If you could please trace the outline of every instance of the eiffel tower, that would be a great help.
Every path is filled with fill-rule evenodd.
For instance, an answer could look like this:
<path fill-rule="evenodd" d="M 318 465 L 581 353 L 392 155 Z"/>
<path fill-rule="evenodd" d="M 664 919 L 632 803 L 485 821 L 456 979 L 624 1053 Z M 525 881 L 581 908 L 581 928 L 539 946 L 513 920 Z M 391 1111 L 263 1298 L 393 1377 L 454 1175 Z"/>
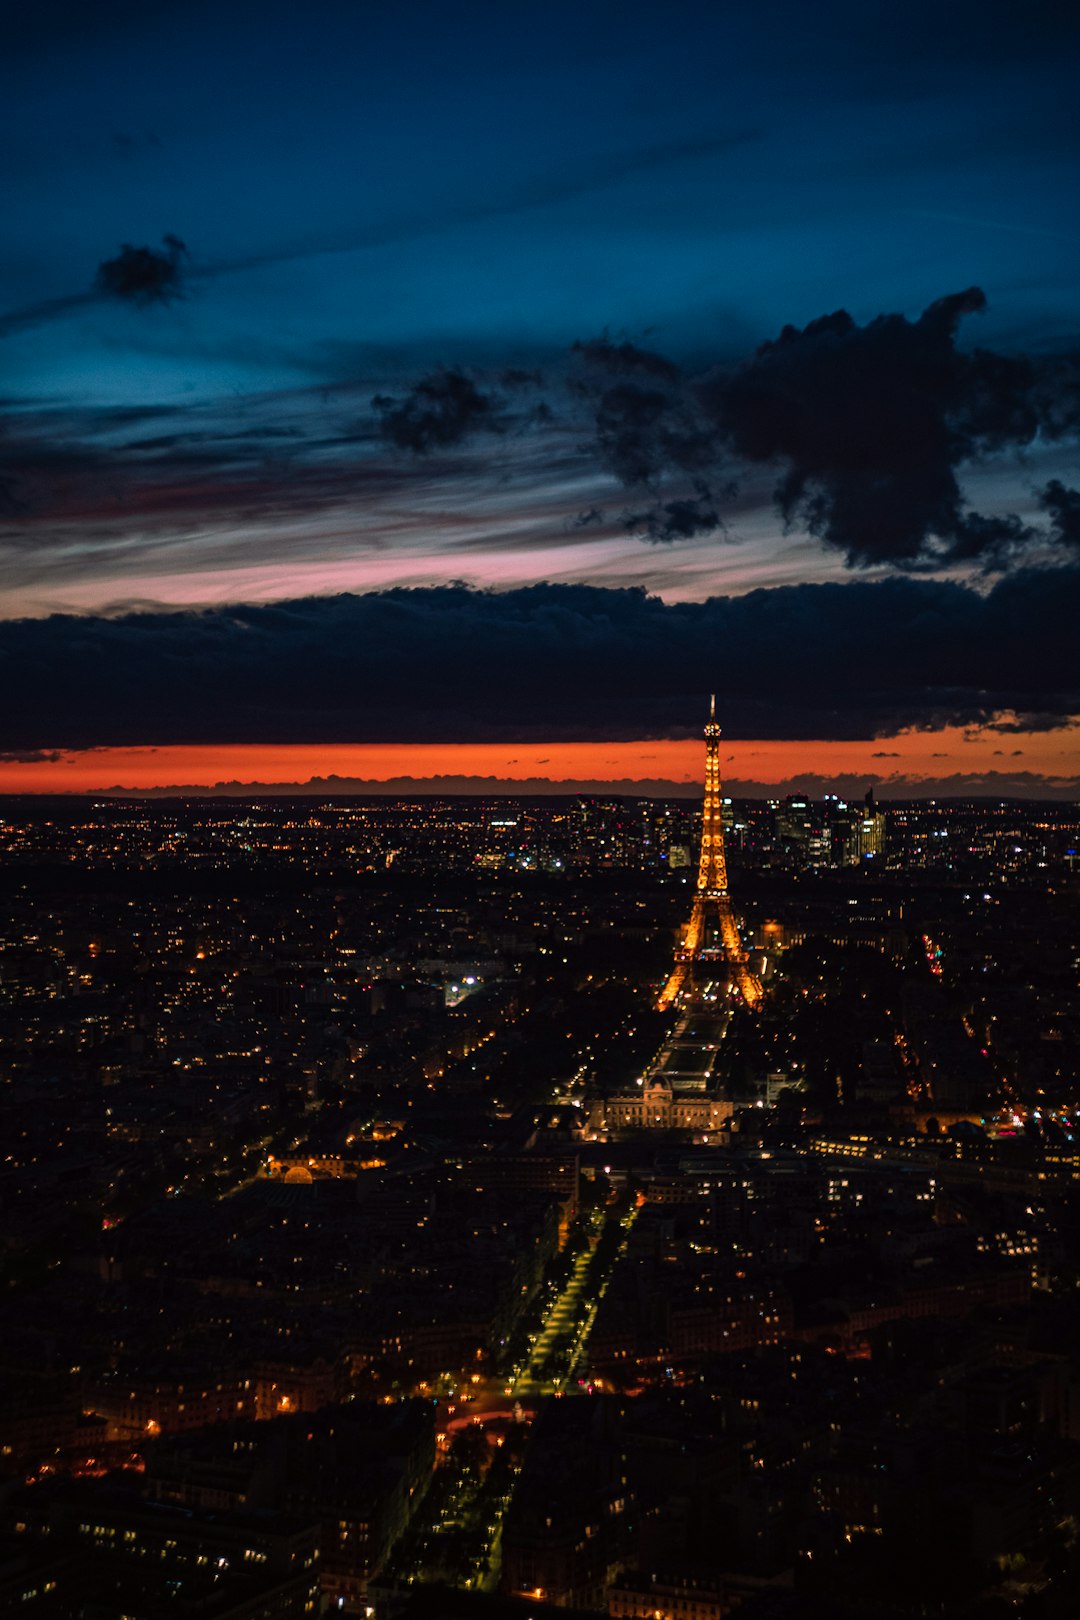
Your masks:
<path fill-rule="evenodd" d="M 720 728 L 715 719 L 715 695 L 710 699 L 710 717 L 704 733 L 706 744 L 706 770 L 701 845 L 696 888 L 690 919 L 683 931 L 673 971 L 664 986 L 657 1005 L 661 1011 L 672 1005 L 692 983 L 694 966 L 698 961 L 723 960 L 745 1002 L 754 1006 L 762 996 L 762 983 L 749 967 L 732 908 L 728 886 L 722 814 L 719 754 Z"/>

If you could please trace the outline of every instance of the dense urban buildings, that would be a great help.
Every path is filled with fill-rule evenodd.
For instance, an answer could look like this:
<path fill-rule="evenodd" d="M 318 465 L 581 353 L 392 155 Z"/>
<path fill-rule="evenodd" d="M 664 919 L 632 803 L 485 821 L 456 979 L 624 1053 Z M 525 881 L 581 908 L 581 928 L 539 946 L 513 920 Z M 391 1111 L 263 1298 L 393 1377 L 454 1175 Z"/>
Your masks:
<path fill-rule="evenodd" d="M 7 801 L 0 809 L 0 1077 L 4 1110 L 0 1613 L 118 1617 L 544 1613 L 557 1607 L 638 1620 L 1073 1614 L 1080 1575 L 1080 808 L 1004 802 L 728 801 L 717 778 L 704 808 L 684 800 Z"/>

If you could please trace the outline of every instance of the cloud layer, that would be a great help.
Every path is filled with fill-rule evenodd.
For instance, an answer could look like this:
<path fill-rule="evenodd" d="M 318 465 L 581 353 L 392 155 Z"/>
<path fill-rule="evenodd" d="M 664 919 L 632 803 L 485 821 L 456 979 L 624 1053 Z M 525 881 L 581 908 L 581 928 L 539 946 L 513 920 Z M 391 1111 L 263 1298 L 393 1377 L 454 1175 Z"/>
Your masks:
<path fill-rule="evenodd" d="M 123 593 L 104 586 L 98 602 L 154 596 L 145 575 L 200 567 L 199 547 L 208 536 L 217 566 L 238 559 L 248 569 L 256 546 L 280 565 L 278 532 L 287 524 L 297 562 L 311 561 L 319 541 L 297 551 L 295 527 L 329 522 L 339 557 L 346 531 L 398 549 L 501 517 L 508 535 L 530 521 L 530 545 L 546 521 L 549 547 L 567 552 L 603 535 L 639 555 L 637 540 L 705 546 L 768 531 L 775 557 L 785 549 L 781 526 L 804 548 L 803 578 L 864 566 L 926 572 L 959 569 L 971 576 L 1076 561 L 1080 554 L 1080 500 L 1073 471 L 1080 419 L 1080 366 L 1070 355 L 1036 358 L 960 346 L 961 324 L 984 308 L 982 292 L 971 289 L 932 302 L 918 318 L 886 313 L 862 325 L 842 311 L 784 330 L 738 365 L 692 371 L 649 349 L 603 336 L 538 369 L 436 367 L 410 382 L 345 382 L 229 401 L 58 409 L 0 404 L 0 574 L 8 588 L 28 587 L 36 605 L 72 602 L 63 587 L 72 580 L 125 574 L 140 582 Z M 184 293 L 185 249 L 168 237 L 162 250 L 127 247 L 101 266 L 96 296 L 141 305 L 166 303 Z M 485 583 L 503 579 L 477 561 L 460 573 Z M 623 577 L 649 577 L 639 557 Z M 183 555 L 170 555 L 169 536 L 178 537 Z M 563 577 L 582 577 L 569 556 Z M 388 569 L 382 581 L 411 577 Z"/>
<path fill-rule="evenodd" d="M 960 584 L 912 579 L 778 588 L 698 603 L 668 604 L 641 591 L 546 585 L 496 594 L 452 587 L 335 596 L 193 612 L 128 614 L 117 618 L 59 616 L 0 624 L 0 748 L 9 750 L 151 743 L 524 741 L 679 736 L 694 731 L 704 692 L 720 692 L 726 732 L 733 737 L 866 738 L 910 727 L 984 723 L 1003 713 L 1044 726 L 1080 711 L 1080 669 L 1075 658 L 1075 627 L 1080 609 L 1080 568 L 1012 574 L 984 595 Z"/>
<path fill-rule="evenodd" d="M 211 784 L 178 782 L 152 788 L 130 788 L 121 783 L 95 791 L 108 795 L 158 798 L 227 797 L 244 799 L 274 795 L 323 799 L 340 796 L 403 797 L 419 794 L 441 797 L 503 795 L 515 798 L 585 794 L 621 795 L 629 797 L 701 799 L 701 783 L 662 778 L 516 778 L 468 775 L 404 776 L 376 779 L 331 775 L 295 781 L 223 780 Z M 774 783 L 742 778 L 725 779 L 725 791 L 738 799 L 775 799 L 797 793 L 819 798 L 829 791 L 851 799 L 861 799 L 871 782 L 879 799 L 889 801 L 930 798 L 1072 800 L 1080 796 L 1080 776 L 1066 775 L 1049 778 L 1031 773 L 979 772 L 934 777 L 857 775 L 799 774 Z"/>

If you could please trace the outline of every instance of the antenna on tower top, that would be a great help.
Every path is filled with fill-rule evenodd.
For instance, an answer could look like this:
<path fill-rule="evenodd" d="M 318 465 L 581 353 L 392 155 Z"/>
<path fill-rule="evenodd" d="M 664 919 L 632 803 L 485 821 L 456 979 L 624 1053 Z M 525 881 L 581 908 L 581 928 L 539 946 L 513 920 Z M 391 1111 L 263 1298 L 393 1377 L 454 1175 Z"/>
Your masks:
<path fill-rule="evenodd" d="M 715 695 L 714 693 L 710 695 L 710 720 L 715 720 Z"/>

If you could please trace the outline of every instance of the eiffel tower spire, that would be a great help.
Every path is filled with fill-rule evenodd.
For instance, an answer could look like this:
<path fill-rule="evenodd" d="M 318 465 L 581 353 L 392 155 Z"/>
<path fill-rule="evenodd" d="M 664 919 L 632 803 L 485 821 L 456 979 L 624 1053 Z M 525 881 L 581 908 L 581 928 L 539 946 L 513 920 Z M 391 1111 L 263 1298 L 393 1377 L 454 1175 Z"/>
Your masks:
<path fill-rule="evenodd" d="M 745 1001 L 753 1006 L 762 996 L 761 982 L 750 970 L 734 916 L 728 886 L 723 822 L 719 746 L 721 730 L 715 719 L 715 693 L 710 698 L 710 716 L 704 732 L 706 744 L 706 769 L 701 842 L 696 888 L 690 917 L 676 956 L 675 966 L 661 993 L 658 1005 L 662 1009 L 672 1004 L 691 982 L 694 963 L 707 957 L 724 959 Z"/>

